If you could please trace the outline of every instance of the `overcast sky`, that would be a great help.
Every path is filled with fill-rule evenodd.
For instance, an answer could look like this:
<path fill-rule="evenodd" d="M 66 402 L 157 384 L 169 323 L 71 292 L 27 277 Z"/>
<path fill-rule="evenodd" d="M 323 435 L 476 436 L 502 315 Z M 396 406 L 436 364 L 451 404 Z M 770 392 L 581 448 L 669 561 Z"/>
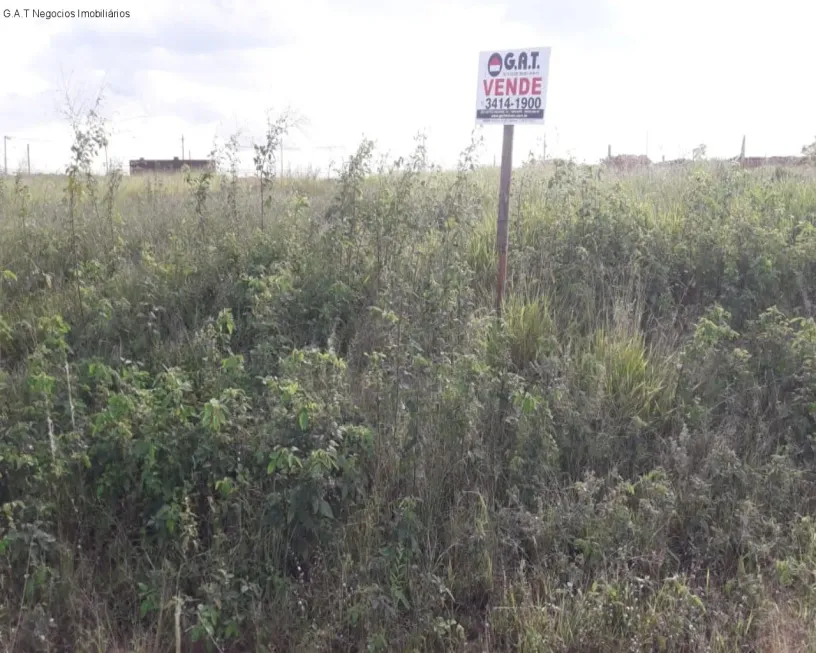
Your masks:
<path fill-rule="evenodd" d="M 0 135 L 8 135 L 9 169 L 16 169 L 30 146 L 34 170 L 58 170 L 68 159 L 70 135 L 61 111 L 66 91 L 80 102 L 105 86 L 104 112 L 113 133 L 108 155 L 113 159 L 174 157 L 181 153 L 181 135 L 193 157 L 205 157 L 214 139 L 240 130 L 245 146 L 262 135 L 266 112 L 291 106 L 309 121 L 287 144 L 285 165 L 326 167 L 328 160 L 350 154 L 363 136 L 375 139 L 380 151 L 406 155 L 418 131 L 427 133 L 430 155 L 439 164 L 452 165 L 474 130 L 478 53 L 483 50 L 540 46 L 552 46 L 545 127 L 525 126 L 516 129 L 515 160 L 520 161 L 546 137 L 548 154 L 596 162 L 610 142 L 615 153 L 647 153 L 653 159 L 687 156 L 698 143 L 706 143 L 711 156 L 734 156 L 745 133 L 749 155 L 795 154 L 816 136 L 816 85 L 813 80 L 816 3 L 811 0 L 522 0 L 289 0 L 106 1 L 97 5 L 80 0 L 72 3 L 44 0 L 36 4 L 41 10 L 106 8 L 130 11 L 130 18 L 71 19 L 0 18 Z M 482 160 L 490 163 L 500 150 L 501 127 L 485 126 Z M 24 9 L 24 0 L 0 0 L 0 10 Z"/>

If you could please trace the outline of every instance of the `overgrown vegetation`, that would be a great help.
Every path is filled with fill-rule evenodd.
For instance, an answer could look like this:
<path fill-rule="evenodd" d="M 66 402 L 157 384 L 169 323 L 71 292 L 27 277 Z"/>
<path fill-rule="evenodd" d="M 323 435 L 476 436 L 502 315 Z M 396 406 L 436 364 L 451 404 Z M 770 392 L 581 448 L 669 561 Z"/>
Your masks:
<path fill-rule="evenodd" d="M 277 180 L 264 172 L 275 145 L 260 153 L 258 180 L 109 177 L 100 213 L 85 185 L 98 180 L 78 173 L 66 180 L 3 180 L 0 185 L 0 645 L 6 651 L 169 651 L 195 644 L 212 651 L 816 651 L 816 327 L 812 313 L 816 274 L 816 183 L 793 172 L 783 177 L 700 164 L 662 176 L 605 178 L 569 163 L 531 161 L 514 175 L 507 307 L 501 325 L 493 317 L 496 174 L 475 167 L 472 146 L 455 174 L 429 169 L 421 137 L 414 155 L 378 166 L 366 141 L 335 182 Z"/>

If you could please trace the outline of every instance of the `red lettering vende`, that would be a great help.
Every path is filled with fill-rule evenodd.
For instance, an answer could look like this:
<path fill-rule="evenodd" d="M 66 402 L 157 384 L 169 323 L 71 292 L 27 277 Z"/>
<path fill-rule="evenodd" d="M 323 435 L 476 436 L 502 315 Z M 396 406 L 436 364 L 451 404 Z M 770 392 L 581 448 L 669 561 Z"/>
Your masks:
<path fill-rule="evenodd" d="M 485 96 L 523 95 L 541 95 L 542 89 L 542 77 L 536 77 L 532 78 L 522 77 L 523 78 L 492 79 L 483 81 Z"/>

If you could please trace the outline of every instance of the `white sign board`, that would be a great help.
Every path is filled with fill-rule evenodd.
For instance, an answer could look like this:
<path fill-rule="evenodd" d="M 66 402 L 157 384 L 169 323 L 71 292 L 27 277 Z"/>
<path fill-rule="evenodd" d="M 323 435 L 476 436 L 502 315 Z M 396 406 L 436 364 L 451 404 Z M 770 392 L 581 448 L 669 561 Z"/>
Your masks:
<path fill-rule="evenodd" d="M 551 48 L 543 47 L 501 51 L 480 52 L 476 114 L 476 124 L 543 124 L 545 111 L 550 54 Z"/>

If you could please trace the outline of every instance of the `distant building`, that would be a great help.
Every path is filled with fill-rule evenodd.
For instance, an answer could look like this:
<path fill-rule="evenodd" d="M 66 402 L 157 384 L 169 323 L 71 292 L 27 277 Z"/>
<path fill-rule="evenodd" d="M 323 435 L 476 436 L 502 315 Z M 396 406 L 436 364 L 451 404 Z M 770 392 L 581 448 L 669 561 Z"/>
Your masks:
<path fill-rule="evenodd" d="M 769 166 L 782 166 L 786 167 L 803 166 L 809 163 L 808 158 L 804 156 L 772 156 L 770 157 L 745 157 L 736 159 L 746 168 L 757 168 Z"/>
<path fill-rule="evenodd" d="M 205 170 L 214 168 L 214 161 L 206 159 L 190 159 L 182 160 L 175 156 L 172 160 L 157 160 L 141 158 L 129 161 L 130 175 L 144 174 L 152 172 L 157 173 L 167 173 L 180 172 L 185 165 L 192 170 Z"/>
<path fill-rule="evenodd" d="M 646 155 L 634 155 L 624 154 L 612 156 L 610 147 L 610 154 L 602 161 L 607 167 L 622 170 L 633 170 L 633 169 L 649 167 L 652 162 Z"/>

